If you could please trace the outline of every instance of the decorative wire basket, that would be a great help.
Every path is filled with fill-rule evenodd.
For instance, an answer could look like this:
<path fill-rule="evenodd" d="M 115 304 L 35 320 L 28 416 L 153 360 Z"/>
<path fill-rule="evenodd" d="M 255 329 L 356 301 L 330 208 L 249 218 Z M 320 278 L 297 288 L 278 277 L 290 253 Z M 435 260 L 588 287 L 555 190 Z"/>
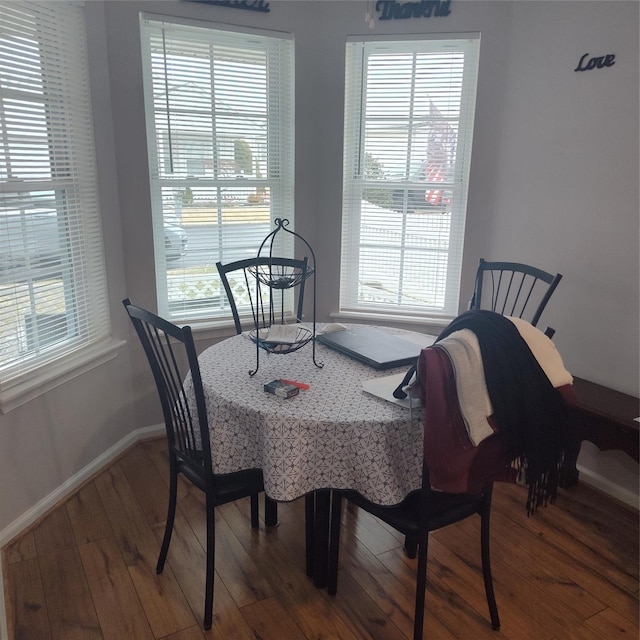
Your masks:
<path fill-rule="evenodd" d="M 313 363 L 319 368 L 323 368 L 323 363 L 317 362 L 315 344 L 316 325 L 315 320 L 316 299 L 315 272 L 316 264 L 314 250 L 303 237 L 288 228 L 289 220 L 277 217 L 274 221 L 276 228 L 265 237 L 258 250 L 256 262 L 247 266 L 247 272 L 256 279 L 256 298 L 261 299 L 261 287 L 282 291 L 279 324 L 272 301 L 270 303 L 269 320 L 265 321 L 263 315 L 254 315 L 255 327 L 249 334 L 250 338 L 256 345 L 256 367 L 248 372 L 251 377 L 258 372 L 261 349 L 271 353 L 284 354 L 293 353 L 311 342 Z M 288 335 L 280 329 L 274 330 L 278 326 L 294 327 L 285 323 L 284 291 L 302 285 L 311 275 L 313 283 L 313 295 L 312 330 L 299 324 L 295 325 L 295 329 L 291 329 L 292 335 Z M 310 265 L 306 256 L 303 260 L 293 260 L 274 257 L 274 240 L 281 231 L 290 235 L 304 244 L 312 256 Z M 269 327 L 260 327 L 260 320 Z M 302 316 L 301 307 L 296 316 Z M 281 264 L 287 262 L 291 262 L 299 264 Z"/>
<path fill-rule="evenodd" d="M 256 265 L 250 266 L 247 270 L 263 284 L 273 289 L 286 289 L 294 287 L 300 284 L 314 272 L 314 268 L 308 265 L 305 270 L 297 267 L 282 265 L 269 264 L 267 265 Z"/>
<path fill-rule="evenodd" d="M 288 325 L 296 328 L 296 334 L 294 339 L 290 341 L 269 340 L 269 328 L 264 328 L 251 330 L 249 334 L 250 339 L 261 348 L 270 353 L 285 354 L 294 352 L 301 348 L 313 339 L 313 332 L 304 326 Z"/>

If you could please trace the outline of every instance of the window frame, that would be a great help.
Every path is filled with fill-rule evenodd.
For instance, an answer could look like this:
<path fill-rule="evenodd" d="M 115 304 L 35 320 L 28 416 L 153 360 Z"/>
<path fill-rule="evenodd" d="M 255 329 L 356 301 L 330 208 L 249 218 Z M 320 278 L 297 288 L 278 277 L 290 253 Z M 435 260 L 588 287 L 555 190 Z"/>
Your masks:
<path fill-rule="evenodd" d="M 378 319 L 411 321 L 428 317 L 437 322 L 446 322 L 458 313 L 463 250 L 478 74 L 480 33 L 439 34 L 395 36 L 356 36 L 347 38 L 346 50 L 343 196 L 340 298 L 339 314 L 344 317 L 361 316 Z M 367 60 L 370 55 L 390 53 L 422 53 L 442 50 L 447 45 L 464 53 L 464 75 L 460 92 L 460 116 L 456 123 L 455 168 L 449 182 L 444 185 L 442 193 L 453 194 L 447 207 L 450 212 L 450 238 L 447 253 L 446 282 L 441 305 L 368 302 L 359 301 L 360 275 L 362 215 L 365 208 L 362 194 L 367 189 L 388 189 L 390 198 L 394 188 L 403 192 L 403 220 L 407 220 L 409 198 L 412 190 L 421 189 L 426 194 L 429 188 L 410 177 L 408 162 L 406 175 L 399 180 L 364 177 L 368 153 L 366 136 L 367 125 L 373 118 L 367 119 Z M 400 245 L 404 254 L 407 247 L 403 238 Z M 402 301 L 403 294 L 399 289 L 398 298 Z M 401 266 L 399 278 L 405 273 Z M 409 150 L 412 143 L 409 135 Z"/>
<path fill-rule="evenodd" d="M 9 341 L 0 369 L 0 409 L 5 413 L 114 357 L 123 342 L 112 339 L 99 197 L 86 26 L 86 8 L 80 3 L 20 2 L 5 2 L 5 13 L 0 28 L 0 40 L 7 44 L 0 51 L 0 74 L 5 70 L 5 90 L 0 107 L 0 126 L 5 144 L 0 150 L 0 207 L 2 211 L 1 240 L 11 255 L 4 269 L 6 304 L 15 308 L 3 318 L 4 325 L 14 327 L 3 337 Z M 19 316 L 21 288 L 27 291 L 29 313 L 35 320 L 36 339 L 29 345 L 29 323 L 24 315 L 25 328 Z M 34 260 L 30 253 L 34 234 L 42 245 L 51 248 L 57 257 L 52 262 Z M 40 328 L 37 313 L 50 316 L 57 304 L 64 316 L 64 336 L 60 338 L 60 325 L 48 321 Z M 36 291 L 43 279 L 63 288 L 52 303 Z M 32 122 L 33 131 L 23 123 Z M 45 144 L 35 136 L 46 137 Z"/>
<path fill-rule="evenodd" d="M 289 33 L 146 13 L 140 13 L 140 21 L 149 167 L 149 172 L 158 312 L 175 322 L 186 321 L 202 326 L 226 326 L 233 322 L 229 306 L 216 269 L 210 269 L 205 278 L 208 289 L 213 291 L 213 297 L 195 298 L 189 302 L 186 293 L 182 300 L 174 301 L 169 282 L 169 264 L 165 253 L 164 222 L 170 214 L 170 209 L 163 200 L 163 189 L 179 188 L 215 194 L 214 207 L 216 223 L 218 227 L 216 246 L 210 253 L 209 265 L 249 257 L 253 254 L 236 255 L 242 246 L 233 251 L 224 249 L 225 242 L 235 243 L 241 241 L 240 235 L 225 236 L 224 208 L 219 195 L 225 192 L 235 194 L 267 192 L 265 210 L 269 214 L 259 213 L 261 223 L 254 224 L 250 246 L 243 247 L 245 251 L 255 250 L 256 255 L 262 241 L 273 229 L 276 218 L 287 218 L 291 230 L 295 228 L 294 209 L 294 79 L 295 67 L 293 35 Z M 168 156 L 160 151 L 160 140 L 168 138 L 167 130 L 156 125 L 158 108 L 152 103 L 154 76 L 151 64 L 151 30 L 163 26 L 179 35 L 192 30 L 203 41 L 217 33 L 224 39 L 224 46 L 235 40 L 241 48 L 244 42 L 247 51 L 258 50 L 262 41 L 266 55 L 266 86 L 264 94 L 268 113 L 265 117 L 265 148 L 262 169 L 247 177 L 234 175 L 225 176 L 223 155 L 220 151 L 222 143 L 216 136 L 215 118 L 219 117 L 217 103 L 212 100 L 211 115 L 214 122 L 212 138 L 195 143 L 212 147 L 212 158 L 206 167 L 192 175 L 178 175 L 174 178 L 167 172 Z M 293 257 L 294 247 L 290 234 L 280 234 L 274 245 L 274 255 Z M 184 288 L 191 286 L 188 273 L 182 277 L 178 274 L 174 281 Z M 189 253 L 193 238 L 185 222 L 188 237 L 184 263 Z M 285 303 L 293 313 L 293 296 L 285 296 Z M 165 121 L 170 122 L 171 110 L 167 105 Z M 187 157 L 182 163 L 188 166 L 195 159 Z M 218 86 L 212 82 L 212 96 Z M 247 221 L 251 222 L 251 212 L 247 210 Z M 180 136 L 173 130 L 174 141 Z"/>

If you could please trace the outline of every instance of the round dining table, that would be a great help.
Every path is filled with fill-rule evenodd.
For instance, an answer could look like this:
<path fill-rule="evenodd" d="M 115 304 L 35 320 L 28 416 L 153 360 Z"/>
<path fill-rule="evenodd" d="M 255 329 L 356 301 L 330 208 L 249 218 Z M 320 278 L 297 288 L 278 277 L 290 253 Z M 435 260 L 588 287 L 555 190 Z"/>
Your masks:
<path fill-rule="evenodd" d="M 355 489 L 370 500 L 383 505 L 393 505 L 403 500 L 409 492 L 420 487 L 423 449 L 423 412 L 421 407 L 407 408 L 365 392 L 362 388 L 363 381 L 407 371 L 408 366 L 380 371 L 316 342 L 316 360 L 321 366 L 314 364 L 311 344 L 287 355 L 260 351 L 258 372 L 250 376 L 256 365 L 256 346 L 247 334 L 240 334 L 217 343 L 203 351 L 199 359 L 210 430 L 214 472 L 224 473 L 255 467 L 263 469 L 265 492 L 276 501 L 289 501 L 319 489 Z M 264 385 L 276 379 L 294 380 L 310 386 L 293 397 L 285 398 L 264 392 Z M 431 344 L 435 337 L 425 334 L 416 334 L 424 338 L 424 346 Z"/>
<path fill-rule="evenodd" d="M 325 586 L 331 489 L 354 489 L 373 502 L 385 505 L 397 504 L 421 485 L 423 454 L 423 411 L 421 407 L 408 408 L 363 391 L 363 382 L 405 372 L 409 366 L 386 370 L 377 370 L 315 341 L 315 357 L 312 342 L 291 353 L 258 352 L 248 332 L 228 338 L 205 349 L 198 358 L 200 367 L 209 426 L 214 473 L 227 473 L 249 468 L 262 468 L 266 495 L 274 501 L 290 501 L 305 495 L 306 525 L 307 573 L 318 587 Z M 292 397 L 286 398 L 265 392 L 264 385 L 279 379 L 293 380 L 309 387 Z M 433 344 L 435 336 L 413 333 L 410 338 L 421 346 Z M 384 330 L 409 336 L 410 332 L 390 328 Z M 268 510 L 264 519 L 268 524 L 274 516 Z"/>

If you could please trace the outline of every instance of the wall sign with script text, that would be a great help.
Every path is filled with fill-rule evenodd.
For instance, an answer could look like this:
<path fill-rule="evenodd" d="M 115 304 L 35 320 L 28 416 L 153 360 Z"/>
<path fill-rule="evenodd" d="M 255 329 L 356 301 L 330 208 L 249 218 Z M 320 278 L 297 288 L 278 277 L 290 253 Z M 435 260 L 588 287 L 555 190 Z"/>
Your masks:
<path fill-rule="evenodd" d="M 270 12 L 269 2 L 264 0 L 190 0 L 190 1 L 213 5 L 246 10 L 255 11 L 266 13 Z"/>
<path fill-rule="evenodd" d="M 594 56 L 587 60 L 591 54 L 585 53 L 580 59 L 578 65 L 573 71 L 585 71 L 597 68 L 599 69 L 612 66 L 615 64 L 615 54 L 608 54 L 604 56 Z"/>
<path fill-rule="evenodd" d="M 414 2 L 406 2 L 402 3 L 395 0 L 378 0 L 375 6 L 376 12 L 380 13 L 379 20 L 439 17 L 448 16 L 451 12 L 450 10 L 451 0 L 422 0 Z"/>

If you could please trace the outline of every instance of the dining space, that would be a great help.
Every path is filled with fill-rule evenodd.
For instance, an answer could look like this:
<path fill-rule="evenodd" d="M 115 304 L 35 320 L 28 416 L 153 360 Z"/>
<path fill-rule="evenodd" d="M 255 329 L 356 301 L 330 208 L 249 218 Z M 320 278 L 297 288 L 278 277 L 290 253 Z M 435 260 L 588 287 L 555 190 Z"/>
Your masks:
<path fill-rule="evenodd" d="M 378 369 L 316 341 L 290 353 L 268 353 L 245 331 L 196 353 L 190 328 L 177 326 L 123 301 L 152 364 L 168 426 L 167 437 L 139 442 L 6 549 L 14 637 L 184 639 L 199 638 L 370 638 L 400 640 L 419 637 L 458 638 L 623 637 L 637 632 L 637 518 L 633 512 L 583 485 L 559 491 L 556 502 L 528 517 L 524 507 L 532 493 L 520 484 L 497 482 L 489 492 L 493 576 L 486 574 L 484 536 L 488 534 L 488 513 L 471 519 L 475 508 L 428 535 L 427 596 L 419 613 L 420 553 L 426 545 L 421 528 L 413 540 L 383 521 L 385 514 L 425 490 L 425 462 L 433 471 L 432 482 L 446 482 L 441 460 L 428 459 L 426 418 L 442 393 L 431 376 L 433 394 L 416 402 L 394 398 L 389 387 L 383 398 L 362 388 L 389 378 L 397 385 L 408 365 Z M 380 327 L 375 330 L 413 343 L 421 356 L 443 350 L 432 346 L 436 336 Z M 264 386 L 279 379 L 298 391 L 290 398 L 267 393 Z M 336 496 L 348 498 L 336 513 Z M 195 431 L 173 430 L 190 422 Z M 516 320 L 499 317 L 516 331 Z M 357 325 L 346 325 L 342 331 L 356 333 Z M 188 450 L 198 453 L 190 464 Z"/>
<path fill-rule="evenodd" d="M 571 378 L 550 338 L 554 330 L 534 327 L 560 279 L 522 264 L 481 262 L 471 309 L 457 317 L 438 336 L 390 327 L 330 323 L 287 322 L 269 296 L 255 296 L 268 305 L 250 315 L 247 329 L 235 304 L 231 305 L 237 333 L 196 352 L 191 326 L 179 326 L 126 300 L 122 301 L 148 360 L 164 415 L 166 438 L 141 442 L 100 473 L 7 550 L 15 637 L 165 638 L 381 638 L 469 638 L 612 637 L 637 631 L 637 569 L 633 513 L 581 485 L 567 493 L 557 487 L 562 450 L 553 451 L 553 437 L 563 421 L 551 406 L 562 397 L 571 402 Z M 496 267 L 527 271 L 515 288 L 520 295 L 527 277 L 549 286 L 533 308 L 533 322 L 512 315 L 520 308 L 495 294 L 495 280 L 484 296 L 491 309 L 480 309 L 483 271 Z M 264 261 L 267 283 L 314 271 L 307 261 L 268 258 Z M 512 449 L 507 440 L 513 425 L 503 405 L 505 397 L 518 411 L 519 438 L 536 440 L 533 448 Z M 469 403 L 481 378 L 493 407 Z M 260 282 L 259 258 L 240 262 Z M 548 460 L 538 459 L 532 449 L 545 451 Z M 289 331 L 299 342 L 282 338 Z"/>
<path fill-rule="evenodd" d="M 237 333 L 197 353 L 190 325 L 180 327 L 126 299 L 122 302 L 148 359 L 163 410 L 169 456 L 169 494 L 167 518 L 155 572 L 164 573 L 176 521 L 179 478 L 186 478 L 205 495 L 205 576 L 203 630 L 213 628 L 217 537 L 215 509 L 249 497 L 251 530 L 260 528 L 259 495 L 264 492 L 264 525 L 271 528 L 278 524 L 278 504 L 304 498 L 305 573 L 316 586 L 337 597 L 343 498 L 391 527 L 404 538 L 403 549 L 408 560 L 417 559 L 413 640 L 422 640 L 425 628 L 429 534 L 479 515 L 481 573 L 492 630 L 501 628 L 491 569 L 490 518 L 494 481 L 512 482 L 527 486 L 526 511 L 528 516 L 556 501 L 560 466 L 567 443 L 572 379 L 551 339 L 553 328 L 543 332 L 535 327 L 562 277 L 519 263 L 480 261 L 470 309 L 456 318 L 437 336 L 391 328 L 316 322 L 316 261 L 312 247 L 289 227 L 289 220 L 276 219 L 274 230 L 264 238 L 256 257 L 217 265 Z M 296 259 L 272 255 L 278 234 L 291 236 L 306 247 L 311 257 Z M 312 288 L 311 323 L 303 321 L 304 295 Z"/>
<path fill-rule="evenodd" d="M 315 586 L 338 598 L 339 540 L 343 517 L 342 498 L 389 525 L 404 541 L 402 547 L 408 562 L 417 558 L 413 639 L 420 640 L 432 611 L 425 610 L 429 534 L 479 514 L 481 571 L 490 621 L 477 620 L 483 628 L 501 629 L 490 561 L 490 515 L 494 480 L 500 480 L 527 485 L 526 511 L 529 516 L 556 499 L 558 469 L 565 444 L 560 435 L 568 423 L 563 398 L 572 381 L 548 335 L 534 327 L 560 278 L 528 267 L 517 290 L 516 300 L 528 275 L 534 284 L 548 276 L 548 287 L 531 322 L 505 315 L 517 309 L 479 309 L 484 260 L 480 265 L 472 309 L 458 317 L 438 336 L 399 330 L 335 324 L 316 325 L 314 308 L 311 328 L 303 323 L 286 324 L 283 292 L 292 281 L 299 289 L 299 313 L 304 283 L 316 268 L 312 250 L 312 262 L 260 257 L 217 268 L 231 304 L 238 334 L 196 353 L 190 326 L 179 327 L 125 299 L 124 305 L 147 356 L 158 389 L 167 427 L 169 462 L 169 505 L 156 573 L 163 574 L 176 524 L 179 477 L 186 477 L 205 496 L 205 577 L 203 629 L 213 628 L 217 538 L 215 510 L 249 498 L 251 531 L 260 530 L 259 495 L 264 492 L 264 526 L 271 530 L 278 522 L 278 506 L 304 499 L 305 573 Z M 244 332 L 227 274 L 237 269 L 256 286 L 251 305 L 254 328 Z M 369 354 L 373 344 L 380 353 L 389 339 L 386 358 Z M 524 265 L 499 263 L 499 269 L 523 270 Z M 412 354 L 400 359 L 402 343 Z M 286 332 L 296 335 L 294 340 L 282 339 Z M 383 394 L 378 383 L 392 385 Z"/>
<path fill-rule="evenodd" d="M 2 2 L 3 173 L 0 177 L 0 578 L 0 640 L 150 639 L 345 640 L 596 639 L 638 636 L 638 261 L 637 172 L 638 4 L 564 2 L 558 11 L 541 11 L 537 1 L 439 3 L 443 12 L 420 12 L 419 2 L 223 1 L 6 0 Z M 491 294 L 512 276 L 498 274 L 503 260 L 525 268 L 547 294 L 547 308 L 522 316 L 555 344 L 574 381 L 570 436 L 556 475 L 558 444 L 546 427 L 539 458 L 533 447 L 504 464 L 495 414 L 482 414 L 469 430 L 454 408 L 471 385 L 455 386 L 453 349 L 441 331 L 468 311 L 485 310 L 517 318 L 521 313 Z M 412 407 L 394 394 L 410 363 L 379 370 L 326 345 L 325 341 L 363 328 L 422 340 L 415 358 L 438 369 L 439 388 L 418 375 Z M 272 255 L 299 263 L 272 320 L 253 317 L 248 298 L 257 283 L 225 270 L 235 261 L 254 263 L 266 234 L 286 218 L 301 237 L 274 242 Z M 122 298 L 161 318 L 180 373 L 168 385 L 152 367 Z M 615 56 L 616 64 L 574 73 L 586 51 L 595 59 Z M 499 379 L 511 399 L 517 378 L 508 374 Z M 229 293 L 238 298 L 239 330 Z"/>

